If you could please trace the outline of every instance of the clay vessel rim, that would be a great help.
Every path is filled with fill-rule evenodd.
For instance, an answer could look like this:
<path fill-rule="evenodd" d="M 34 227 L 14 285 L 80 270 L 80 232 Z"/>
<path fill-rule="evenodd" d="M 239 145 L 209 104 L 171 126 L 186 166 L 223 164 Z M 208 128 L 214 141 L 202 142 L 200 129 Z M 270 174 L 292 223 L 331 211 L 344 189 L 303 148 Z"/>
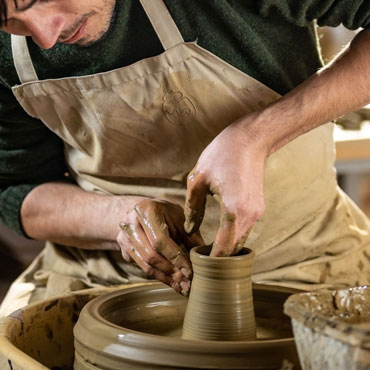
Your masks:
<path fill-rule="evenodd" d="M 104 294 L 94 299 L 95 305 L 90 304 L 92 301 L 86 304 L 84 308 L 96 321 L 95 329 L 99 331 L 100 336 L 105 335 L 101 332 L 101 328 L 109 326 L 110 337 L 109 342 L 110 344 L 113 335 L 116 339 L 116 342 L 134 347 L 136 345 L 144 345 L 148 348 L 159 349 L 165 345 L 168 350 L 179 350 L 180 345 L 184 350 L 202 353 L 206 351 L 210 352 L 209 343 L 212 342 L 212 353 L 234 353 L 244 349 L 249 351 L 253 349 L 260 350 L 267 346 L 280 346 L 294 341 L 293 337 L 253 341 L 201 341 L 178 338 L 174 341 L 172 337 L 166 337 L 153 334 L 145 333 L 122 327 L 111 322 L 102 317 L 98 312 L 100 306 L 118 296 L 134 293 L 141 291 L 158 289 L 172 291 L 172 289 L 161 283 L 146 286 L 126 289 Z M 254 284 L 254 289 L 268 289 L 272 286 L 260 284 Z M 84 325 L 83 315 L 81 320 L 79 325 Z M 289 292 L 289 288 L 282 288 L 284 291 Z M 291 289 L 296 293 L 297 289 Z M 277 289 L 271 289 L 276 291 Z"/>
<path fill-rule="evenodd" d="M 190 250 L 190 254 L 192 262 L 196 261 L 219 262 L 234 261 L 232 262 L 238 261 L 242 261 L 246 259 L 250 259 L 254 257 L 254 251 L 248 248 L 243 247 L 241 251 L 245 253 L 243 254 L 234 255 L 223 257 L 224 256 L 217 257 L 209 256 L 212 246 L 210 245 L 206 245 L 200 246 L 195 247 Z M 199 252 L 201 249 L 202 253 Z"/>
<path fill-rule="evenodd" d="M 370 348 L 370 329 L 366 329 L 359 327 L 360 323 L 352 323 L 343 321 L 340 317 L 336 316 L 327 317 L 320 313 L 308 308 L 302 300 L 303 297 L 314 297 L 327 295 L 331 295 L 336 292 L 341 292 L 356 291 L 369 293 L 369 299 L 370 297 L 370 287 L 366 286 L 345 289 L 333 290 L 324 289 L 317 292 L 307 292 L 294 294 L 289 297 L 284 304 L 284 313 L 293 319 L 317 332 L 326 333 L 330 336 L 347 343 L 353 342 L 353 335 L 357 335 L 357 343 L 360 342 L 364 348 Z M 346 335 L 346 339 L 342 334 L 347 332 L 351 334 L 350 336 Z"/>

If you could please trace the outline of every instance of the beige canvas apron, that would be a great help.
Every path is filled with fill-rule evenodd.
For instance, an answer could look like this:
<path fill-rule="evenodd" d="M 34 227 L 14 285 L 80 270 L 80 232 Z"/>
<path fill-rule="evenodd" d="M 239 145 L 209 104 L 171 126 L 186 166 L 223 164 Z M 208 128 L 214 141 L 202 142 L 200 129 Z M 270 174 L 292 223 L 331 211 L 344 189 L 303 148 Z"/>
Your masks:
<path fill-rule="evenodd" d="M 14 95 L 28 114 L 41 120 L 57 135 L 64 140 L 66 160 L 76 181 L 83 189 L 108 194 L 130 194 L 167 198 L 183 205 L 187 175 L 204 149 L 220 131 L 240 117 L 256 110 L 279 98 L 279 94 L 192 42 L 185 43 L 163 2 L 159 0 L 143 0 L 142 4 L 165 50 L 162 54 L 113 71 L 88 76 L 39 81 L 30 59 L 25 37 L 12 36 L 14 62 L 22 84 L 13 88 Z M 265 178 L 266 210 L 261 220 L 256 223 L 246 245 L 256 251 L 254 281 L 310 289 L 328 286 L 356 285 L 370 283 L 370 222 L 337 187 L 333 165 L 335 157 L 331 124 L 326 124 L 296 139 L 271 156 L 267 162 Z M 16 281 L 3 306 L 3 314 L 11 302 L 11 310 L 41 297 L 100 284 L 116 284 L 140 281 L 146 278 L 137 268 L 124 262 L 118 253 L 79 250 L 47 243 L 45 250 L 28 270 Z M 203 235 L 209 243 L 216 234 L 218 214 L 216 203 L 210 198 L 202 228 Z"/>

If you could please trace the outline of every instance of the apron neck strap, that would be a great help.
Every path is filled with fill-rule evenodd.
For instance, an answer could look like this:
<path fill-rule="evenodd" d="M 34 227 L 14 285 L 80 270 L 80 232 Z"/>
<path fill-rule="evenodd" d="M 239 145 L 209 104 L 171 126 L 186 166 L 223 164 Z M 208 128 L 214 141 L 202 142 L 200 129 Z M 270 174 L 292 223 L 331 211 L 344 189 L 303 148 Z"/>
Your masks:
<path fill-rule="evenodd" d="M 183 38 L 170 14 L 163 0 L 140 0 L 142 6 L 154 29 L 164 49 L 165 50 L 180 43 L 184 42 Z"/>
<path fill-rule="evenodd" d="M 140 0 L 141 4 L 151 23 L 162 45 L 165 50 L 184 41 L 181 34 L 162 0 Z M 11 45 L 14 64 L 21 83 L 25 83 L 38 80 L 38 77 L 33 65 L 28 48 L 26 36 L 11 35 Z"/>
<path fill-rule="evenodd" d="M 11 45 L 14 64 L 19 78 L 21 83 L 25 83 L 39 80 L 35 70 L 30 56 L 26 37 L 22 36 L 15 35 L 11 35 Z"/>

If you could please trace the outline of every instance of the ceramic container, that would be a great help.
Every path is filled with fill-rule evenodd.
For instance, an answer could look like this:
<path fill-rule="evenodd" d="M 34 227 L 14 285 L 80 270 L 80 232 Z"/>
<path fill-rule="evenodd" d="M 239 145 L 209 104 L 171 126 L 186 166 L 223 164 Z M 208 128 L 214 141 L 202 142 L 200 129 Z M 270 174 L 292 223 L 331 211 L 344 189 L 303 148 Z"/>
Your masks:
<path fill-rule="evenodd" d="M 183 339 L 234 341 L 256 340 L 256 328 L 253 301 L 251 276 L 254 258 L 254 252 L 244 247 L 237 256 L 225 257 L 209 257 L 211 246 L 202 246 L 191 249 L 190 256 L 194 273 L 191 289 L 183 326 Z"/>
<path fill-rule="evenodd" d="M 359 370 L 370 369 L 370 288 L 366 286 L 354 288 L 337 290 L 327 290 L 291 295 L 284 305 L 284 312 L 291 317 L 294 334 L 301 363 L 303 370 Z"/>

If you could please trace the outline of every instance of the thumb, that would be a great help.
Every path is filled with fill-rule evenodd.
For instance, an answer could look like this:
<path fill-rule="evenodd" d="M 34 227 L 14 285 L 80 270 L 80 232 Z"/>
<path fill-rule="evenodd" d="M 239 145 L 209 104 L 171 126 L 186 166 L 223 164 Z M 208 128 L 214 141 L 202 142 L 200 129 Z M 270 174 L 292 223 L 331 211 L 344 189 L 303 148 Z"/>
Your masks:
<path fill-rule="evenodd" d="M 184 228 L 186 232 L 190 235 L 198 231 L 204 216 L 206 200 L 206 196 L 208 192 L 208 188 L 203 179 L 203 177 L 200 173 L 195 171 L 190 173 L 187 180 L 187 188 L 185 204 L 184 213 L 185 211 L 185 219 Z"/>

